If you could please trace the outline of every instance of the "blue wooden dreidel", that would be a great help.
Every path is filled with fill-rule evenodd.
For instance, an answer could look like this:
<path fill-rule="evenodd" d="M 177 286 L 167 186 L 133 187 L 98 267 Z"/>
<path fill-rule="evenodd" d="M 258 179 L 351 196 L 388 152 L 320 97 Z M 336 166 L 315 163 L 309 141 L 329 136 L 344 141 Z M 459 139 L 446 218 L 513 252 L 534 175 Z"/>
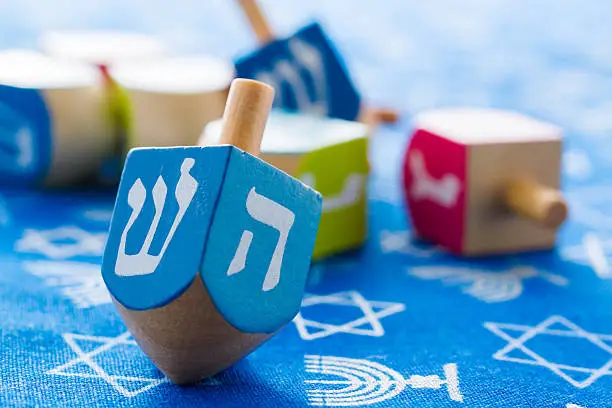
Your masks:
<path fill-rule="evenodd" d="M 380 122 L 395 122 L 399 118 L 394 110 L 367 107 L 363 105 L 361 96 L 357 90 L 337 49 L 319 23 L 315 22 L 302 28 L 287 38 L 276 39 L 255 0 L 237 0 L 257 37 L 261 47 L 248 55 L 242 57 L 235 62 L 237 76 L 256 79 L 272 85 L 276 90 L 275 107 L 287 110 L 353 121 L 358 120 L 374 125 Z"/>
<path fill-rule="evenodd" d="M 177 384 L 192 383 L 225 369 L 244 357 L 276 333 L 296 315 L 300 306 L 322 209 L 321 195 L 301 182 L 256 157 L 274 95 L 273 89 L 263 83 L 237 78 L 232 83 L 224 115 L 222 145 L 210 147 L 141 148 L 132 150 L 127 157 L 119 188 L 102 267 L 102 275 L 121 316 L 138 344 L 162 372 Z"/>

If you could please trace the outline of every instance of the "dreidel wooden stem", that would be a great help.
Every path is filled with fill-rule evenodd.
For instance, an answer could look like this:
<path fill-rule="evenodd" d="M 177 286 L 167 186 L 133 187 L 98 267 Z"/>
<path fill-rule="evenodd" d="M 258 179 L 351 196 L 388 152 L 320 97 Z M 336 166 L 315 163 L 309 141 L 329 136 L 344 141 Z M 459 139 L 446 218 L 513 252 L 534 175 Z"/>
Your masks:
<path fill-rule="evenodd" d="M 522 180 L 516 180 L 509 183 L 505 190 L 505 202 L 509 208 L 515 212 L 532 220 L 546 227 L 553 228 L 558 228 L 565 220 L 567 216 L 567 205 L 560 192 L 556 189 L 544 186 L 532 181 Z"/>
<path fill-rule="evenodd" d="M 272 107 L 275 92 L 272 87 L 261 82 L 240 78 L 232 82 L 223 118 L 222 130 L 220 140 L 220 144 L 230 144 L 255 156 L 259 156 L 261 143 L 269 113 Z"/>

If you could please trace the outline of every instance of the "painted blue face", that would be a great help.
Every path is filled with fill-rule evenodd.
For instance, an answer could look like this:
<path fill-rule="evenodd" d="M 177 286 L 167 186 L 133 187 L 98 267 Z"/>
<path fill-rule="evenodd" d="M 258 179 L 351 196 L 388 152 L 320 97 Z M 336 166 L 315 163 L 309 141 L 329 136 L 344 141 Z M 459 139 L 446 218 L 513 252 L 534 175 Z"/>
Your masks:
<path fill-rule="evenodd" d="M 273 41 L 260 49 L 238 60 L 235 64 L 237 77 L 256 79 L 271 85 L 276 89 L 275 107 L 292 111 L 297 111 L 349 120 L 356 120 L 359 114 L 361 99 L 339 54 L 318 23 L 314 23 L 303 28 L 290 38 Z"/>
<path fill-rule="evenodd" d="M 0 85 L 0 184 L 15 186 L 30 186 L 43 180 L 48 172 L 52 154 L 51 125 L 51 118 L 44 100 L 39 91 Z"/>
<path fill-rule="evenodd" d="M 201 270 L 201 275 L 212 299 L 220 312 L 230 324 L 244 332 L 273 332 L 291 320 L 298 312 L 308 272 L 321 212 L 322 200 L 320 194 L 284 173 L 256 158 L 237 150 L 232 150 L 223 187 L 207 244 Z"/>
<path fill-rule="evenodd" d="M 208 147 L 135 149 L 128 156 L 118 192 L 102 267 L 103 278 L 112 295 L 124 306 L 133 310 L 145 310 L 165 305 L 183 293 L 197 275 L 198 271 L 217 309 L 231 325 L 245 332 L 273 332 L 292 319 L 299 309 L 308 272 L 321 212 L 322 200 L 321 195 L 285 173 L 238 149 L 227 146 Z"/>
<path fill-rule="evenodd" d="M 102 266 L 103 279 L 112 295 L 125 307 L 136 310 L 145 310 L 165 305 L 181 294 L 191 283 L 197 275 L 228 159 L 231 147 L 135 149 L 128 155 L 118 192 Z"/>

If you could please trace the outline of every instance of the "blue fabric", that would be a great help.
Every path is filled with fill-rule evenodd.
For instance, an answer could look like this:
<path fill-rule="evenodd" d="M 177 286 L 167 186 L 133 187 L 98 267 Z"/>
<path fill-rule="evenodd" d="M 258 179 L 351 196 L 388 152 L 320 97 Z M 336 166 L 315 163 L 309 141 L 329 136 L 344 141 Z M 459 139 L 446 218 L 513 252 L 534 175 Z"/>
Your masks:
<path fill-rule="evenodd" d="M 367 2 L 362 0 L 293 2 L 261 1 L 278 32 L 284 35 L 298 29 L 313 16 L 320 18 L 336 41 L 366 100 L 400 107 L 407 116 L 399 125 L 381 128 L 373 139 L 370 154 L 374 171 L 369 183 L 369 238 L 364 249 L 313 265 L 300 313 L 284 330 L 230 370 L 193 387 L 170 385 L 139 350 L 115 311 L 100 279 L 100 265 L 114 199 L 113 191 L 35 192 L 2 191 L 0 203 L 0 406 L 201 407 L 339 406 L 480 407 L 612 407 L 612 277 L 611 146 L 612 55 L 609 51 L 611 2 L 605 1 L 469 1 Z M 411 240 L 398 177 L 401 156 L 411 130 L 410 114 L 425 108 L 455 105 L 490 105 L 518 110 L 559 124 L 566 130 L 563 181 L 571 212 L 554 251 L 489 259 L 461 260 Z M 232 58 L 245 52 L 256 43 L 231 1 L 179 2 L 167 9 L 114 0 L 93 7 L 90 2 L 48 3 L 24 0 L 2 12 L 0 46 L 35 46 L 36 29 L 54 26 L 135 28 L 160 34 L 185 52 L 204 51 Z"/>

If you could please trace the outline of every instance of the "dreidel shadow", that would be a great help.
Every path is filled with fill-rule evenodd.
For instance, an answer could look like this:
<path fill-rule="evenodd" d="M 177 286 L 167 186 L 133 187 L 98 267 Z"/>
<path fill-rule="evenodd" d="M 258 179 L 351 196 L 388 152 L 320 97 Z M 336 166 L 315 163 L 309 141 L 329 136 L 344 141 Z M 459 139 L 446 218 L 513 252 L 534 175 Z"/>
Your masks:
<path fill-rule="evenodd" d="M 224 115 L 222 145 L 209 147 L 142 148 L 132 150 L 127 158 L 118 192 L 102 267 L 103 278 L 122 317 L 135 340 L 161 371 L 176 383 L 192 383 L 222 371 L 247 355 L 292 320 L 299 310 L 308 272 L 322 208 L 322 196 L 316 191 L 257 157 L 274 93 L 273 88 L 260 82 L 237 78 L 232 84 Z"/>

